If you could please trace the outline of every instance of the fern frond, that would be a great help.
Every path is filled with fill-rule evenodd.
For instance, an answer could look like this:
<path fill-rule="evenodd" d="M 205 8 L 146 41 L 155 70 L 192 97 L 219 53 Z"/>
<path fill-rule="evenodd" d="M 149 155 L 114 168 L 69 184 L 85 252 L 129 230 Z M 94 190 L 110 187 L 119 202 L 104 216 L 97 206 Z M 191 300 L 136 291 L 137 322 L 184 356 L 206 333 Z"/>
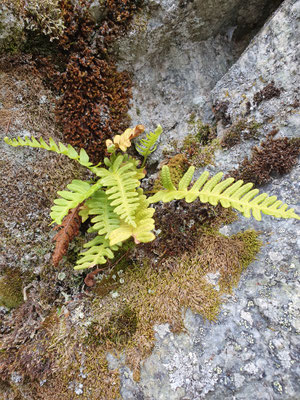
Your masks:
<path fill-rule="evenodd" d="M 29 137 L 25 137 L 25 139 L 19 138 L 21 137 L 11 139 L 7 137 L 4 138 L 4 141 L 9 145 L 14 147 L 23 146 L 27 146 L 35 148 L 39 148 L 65 155 L 71 159 L 75 160 L 84 166 L 89 168 L 92 167 L 92 163 L 89 161 L 89 157 L 85 150 L 81 149 L 79 153 L 69 144 L 66 146 L 60 142 L 56 144 L 52 137 L 49 138 L 49 145 L 40 137 L 39 141 L 32 136 L 31 139 Z"/>
<path fill-rule="evenodd" d="M 228 178 L 221 182 L 223 174 L 221 171 L 209 180 L 209 173 L 206 171 L 201 175 L 190 189 L 187 189 L 192 179 L 194 171 L 194 167 L 190 167 L 179 183 L 177 190 L 171 180 L 168 166 L 163 166 L 161 176 L 163 177 L 162 182 L 166 189 L 158 192 L 147 200 L 152 204 L 159 201 L 168 202 L 177 199 L 184 199 L 188 202 L 192 202 L 198 198 L 201 202 L 216 205 L 220 202 L 222 206 L 226 208 L 231 207 L 235 208 L 248 218 L 251 216 L 251 211 L 254 218 L 259 221 L 261 220 L 261 213 L 273 216 L 279 218 L 291 218 L 300 219 L 293 209 L 288 209 L 288 205 L 278 200 L 276 196 L 270 196 L 265 193 L 258 195 L 258 189 L 252 189 L 253 183 L 244 184 L 242 180 L 234 182 L 234 178 Z"/>
<path fill-rule="evenodd" d="M 94 239 L 84 245 L 84 248 L 88 248 L 88 250 L 79 254 L 81 257 L 77 260 L 76 265 L 74 268 L 76 270 L 91 268 L 99 264 L 105 264 L 107 261 L 107 259 L 113 259 L 114 255 L 113 251 L 119 250 L 117 245 L 112 246 L 108 243 L 110 242 L 102 236 L 96 236 Z"/>
<path fill-rule="evenodd" d="M 117 214 L 116 215 L 112 206 L 111 206 L 107 196 L 105 192 L 101 190 L 97 190 L 90 199 L 86 201 L 85 205 L 88 209 L 88 214 L 96 216 L 90 220 L 94 225 L 87 231 L 92 232 L 98 231 L 98 235 L 103 236 L 107 239 L 109 234 L 120 226 L 120 220 Z"/>
<path fill-rule="evenodd" d="M 145 139 L 141 139 L 139 143 L 137 144 L 136 145 L 136 149 L 140 155 L 142 155 L 144 158 L 142 166 L 144 166 L 147 158 L 150 154 L 156 150 L 157 146 L 157 141 L 162 132 L 162 128 L 159 124 L 154 132 L 150 132 L 146 134 L 146 138 Z"/>
<path fill-rule="evenodd" d="M 52 206 L 50 215 L 53 221 L 58 224 L 58 225 L 62 223 L 63 218 L 68 214 L 69 210 L 74 208 L 87 199 L 102 186 L 100 180 L 95 184 L 91 186 L 89 183 L 79 180 L 73 180 L 67 187 L 70 191 L 59 191 L 57 192 L 60 198 L 54 200 L 54 206 Z"/>
<path fill-rule="evenodd" d="M 59 231 L 54 235 L 53 240 L 55 243 L 55 248 L 54 252 L 52 256 L 52 260 L 55 267 L 57 267 L 59 263 L 62 258 L 67 252 L 70 243 L 79 233 L 79 229 L 81 224 L 81 220 L 79 216 L 79 206 L 69 211 L 68 215 L 63 218 L 62 224 L 55 227 L 54 229 Z"/>
<path fill-rule="evenodd" d="M 102 185 L 108 188 L 106 190 L 106 194 L 115 213 L 129 225 L 136 226 L 135 219 L 135 212 L 139 204 L 138 195 L 136 188 L 140 185 L 140 181 L 136 177 L 138 172 L 132 162 L 126 162 L 123 166 L 124 159 L 128 159 L 123 155 L 118 155 L 108 170 L 99 167 L 98 172 L 102 177 L 100 180 Z"/>
<path fill-rule="evenodd" d="M 121 221 L 120 227 L 110 233 L 109 237 L 111 246 L 126 240 L 132 236 L 137 244 L 142 242 L 143 243 L 149 242 L 155 239 L 155 235 L 151 232 L 154 228 L 154 220 L 152 217 L 154 213 L 154 208 L 149 208 L 149 204 L 147 199 L 145 195 L 143 195 L 143 190 L 139 188 L 137 191 L 139 196 L 139 205 L 136 212 L 135 218 L 136 226 L 134 227 L 123 221 Z"/>

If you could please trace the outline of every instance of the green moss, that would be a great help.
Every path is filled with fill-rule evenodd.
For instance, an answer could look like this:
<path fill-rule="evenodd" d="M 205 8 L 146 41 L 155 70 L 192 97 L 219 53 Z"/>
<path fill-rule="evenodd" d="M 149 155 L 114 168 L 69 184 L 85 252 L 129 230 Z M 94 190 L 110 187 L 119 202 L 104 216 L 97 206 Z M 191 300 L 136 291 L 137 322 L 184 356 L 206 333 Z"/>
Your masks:
<path fill-rule="evenodd" d="M 94 343 L 100 345 L 107 342 L 118 346 L 121 345 L 126 345 L 136 331 L 137 327 L 137 317 L 135 312 L 127 304 L 116 312 L 111 315 L 108 322 L 103 326 L 99 326 L 99 324 L 92 324 L 89 328 L 90 335 L 89 336 L 89 340 L 93 338 Z"/>
<path fill-rule="evenodd" d="M 19 52 L 20 50 L 21 45 L 22 41 L 22 31 L 20 32 L 19 33 L 18 29 L 14 29 L 11 33 L 10 35 L 3 39 L 1 39 L 0 46 L 0 55 L 5 54 L 15 54 Z M 5 33 L 5 27 L 0 21 L 0 36 L 4 31 Z"/>
<path fill-rule="evenodd" d="M 262 124 L 255 121 L 256 120 L 248 121 L 244 119 L 239 119 L 227 129 L 221 141 L 221 146 L 223 147 L 230 148 L 239 143 L 242 139 L 247 140 L 254 139 L 258 139 L 260 134 L 259 129 L 261 128 Z"/>
<path fill-rule="evenodd" d="M 262 241 L 260 240 L 259 239 L 259 234 L 261 233 L 254 230 L 246 230 L 245 232 L 241 232 L 233 236 L 233 238 L 237 239 L 242 241 L 244 245 L 244 251 L 241 257 L 241 261 L 242 263 L 243 269 L 247 268 L 250 263 L 254 260 L 262 245 Z"/>
<path fill-rule="evenodd" d="M 184 174 L 187 170 L 190 164 L 189 163 L 185 155 L 181 154 L 177 154 L 171 158 L 167 164 L 169 168 L 171 177 L 175 185 L 177 185 Z M 159 177 L 154 183 L 153 187 L 153 191 L 157 191 L 163 189 L 163 188 L 160 176 Z"/>
<path fill-rule="evenodd" d="M 14 308 L 18 306 L 23 302 L 22 283 L 22 279 L 20 273 L 16 270 L 12 271 L 8 270 L 4 275 L 0 276 L 0 306 L 4 306 L 8 308 Z"/>
<path fill-rule="evenodd" d="M 188 122 L 189 126 L 189 135 L 190 135 L 196 138 L 199 144 L 205 146 L 209 144 L 216 136 L 216 130 L 214 126 L 207 124 L 203 123 L 200 119 L 196 119 L 195 113 L 192 113 Z"/>
<path fill-rule="evenodd" d="M 191 135 L 187 135 L 184 140 L 182 150 L 183 152 L 191 163 L 193 165 L 199 168 L 214 163 L 214 155 L 216 150 L 220 148 L 220 143 L 218 139 L 213 139 L 208 145 L 202 146 L 200 145 L 199 141 L 196 136 Z"/>

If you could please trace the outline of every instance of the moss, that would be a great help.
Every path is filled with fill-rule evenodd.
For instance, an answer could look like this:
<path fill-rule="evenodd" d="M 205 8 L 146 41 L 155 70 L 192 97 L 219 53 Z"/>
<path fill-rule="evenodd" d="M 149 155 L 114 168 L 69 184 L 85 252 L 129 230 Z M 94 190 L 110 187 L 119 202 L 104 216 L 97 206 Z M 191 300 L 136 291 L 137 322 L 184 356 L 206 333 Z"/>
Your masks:
<path fill-rule="evenodd" d="M 280 89 L 276 87 L 274 81 L 272 81 L 261 90 L 256 93 L 255 94 L 253 98 L 254 103 L 257 105 L 259 105 L 262 101 L 269 100 L 275 97 L 280 97 L 281 90 Z"/>
<path fill-rule="evenodd" d="M 233 236 L 233 238 L 237 239 L 242 241 L 244 245 L 244 251 L 241 257 L 241 260 L 243 268 L 244 269 L 252 262 L 259 251 L 262 245 L 262 241 L 258 239 L 260 232 L 258 232 L 254 230 L 246 230 L 245 232 L 241 232 Z"/>
<path fill-rule="evenodd" d="M 196 113 L 192 113 L 190 117 L 188 122 L 189 126 L 189 134 L 195 137 L 199 143 L 199 144 L 204 146 L 209 144 L 216 136 L 216 131 L 214 126 L 208 124 L 204 124 L 201 120 L 202 119 L 196 119 L 195 114 Z"/>
<path fill-rule="evenodd" d="M 167 164 L 169 168 L 171 177 L 175 185 L 177 185 L 184 174 L 187 170 L 190 164 L 189 163 L 185 155 L 181 154 L 177 154 L 174 156 L 169 160 Z M 153 191 L 157 191 L 163 189 L 163 188 L 160 176 L 159 177 L 154 183 L 153 187 Z"/>
<path fill-rule="evenodd" d="M 0 44 L 0 55 L 15 54 L 19 53 L 21 51 L 24 41 L 25 36 L 22 25 L 19 21 L 15 20 L 15 22 L 12 26 L 9 15 L 8 18 L 8 23 L 11 25 L 4 24 L 0 19 L 0 37 L 1 35 Z M 0 17 L 5 21 L 5 14 L 7 11 L 6 7 L 4 6 L 0 13 Z"/>
<path fill-rule="evenodd" d="M 247 140 L 254 139 L 258 139 L 259 135 L 259 130 L 262 125 L 254 120 L 249 122 L 244 119 L 239 119 L 232 125 L 226 131 L 221 141 L 221 146 L 227 148 L 227 149 L 232 147 L 235 145 L 240 143 L 242 139 Z"/>
<path fill-rule="evenodd" d="M 0 276 L 0 306 L 4 306 L 8 308 L 14 308 L 19 306 L 23 302 L 23 298 L 22 287 L 23 289 L 22 278 L 20 272 L 16 270 L 8 270 L 4 275 Z"/>
<path fill-rule="evenodd" d="M 126 345 L 130 339 L 136 331 L 137 327 L 137 317 L 135 312 L 127 305 L 111 315 L 108 321 L 105 325 L 93 324 L 89 327 L 89 333 L 90 331 L 89 340 L 92 336 L 95 343 L 100 345 L 106 342 L 108 342 L 118 346 L 121 345 Z"/>
<path fill-rule="evenodd" d="M 173 332 L 182 332 L 184 328 L 182 308 L 189 308 L 209 320 L 216 320 L 225 293 L 229 293 L 237 282 L 243 269 L 252 261 L 260 246 L 255 231 L 247 231 L 228 238 L 218 233 L 211 224 L 203 229 L 193 253 L 173 257 L 174 269 L 155 270 L 144 256 L 143 252 L 139 255 L 138 247 L 134 254 L 135 263 L 131 262 L 133 255 L 122 258 L 122 284 L 118 278 L 112 291 L 99 295 L 96 287 L 92 289 L 88 297 L 82 297 L 80 301 L 72 300 L 58 316 L 55 307 L 24 346 L 6 353 L 10 364 L 10 370 L 17 371 L 28 380 L 23 387 L 33 399 L 39 398 L 56 399 L 57 393 L 66 400 L 79 398 L 93 400 L 100 398 L 114 399 L 119 398 L 120 379 L 117 370 L 109 371 L 105 353 L 110 352 L 121 361 L 121 355 L 125 356 L 125 362 L 133 371 L 136 380 L 139 376 L 140 362 L 151 353 L 154 343 L 153 324 L 168 323 Z M 205 278 L 208 272 L 221 271 L 220 286 L 222 290 L 218 290 Z M 82 384 L 82 394 L 76 396 L 74 389 L 76 384 Z M 84 311 L 85 319 L 78 320 L 76 308 Z M 41 387 L 39 383 L 41 379 L 47 379 Z M 5 358 L 2 353 L 1 362 L 5 363 Z M 117 292 L 118 296 L 111 295 Z"/>
<path fill-rule="evenodd" d="M 260 147 L 253 147 L 251 156 L 250 158 L 246 157 L 238 168 L 230 171 L 227 175 L 237 179 L 242 179 L 245 183 L 250 182 L 259 185 L 267 183 L 274 174 L 282 175 L 287 173 L 297 164 L 300 151 L 300 138 L 295 138 L 291 139 L 286 137 L 273 138 L 279 130 L 274 129 L 268 134 L 266 139 L 260 143 Z"/>
<path fill-rule="evenodd" d="M 201 120 L 193 120 L 193 115 L 189 121 L 189 125 L 192 127 L 193 133 L 188 134 L 184 139 L 182 147 L 180 151 L 185 155 L 191 164 L 199 168 L 214 163 L 214 153 L 220 146 L 219 140 L 215 138 L 216 135 L 215 128 L 209 125 L 206 125 L 201 122 Z"/>

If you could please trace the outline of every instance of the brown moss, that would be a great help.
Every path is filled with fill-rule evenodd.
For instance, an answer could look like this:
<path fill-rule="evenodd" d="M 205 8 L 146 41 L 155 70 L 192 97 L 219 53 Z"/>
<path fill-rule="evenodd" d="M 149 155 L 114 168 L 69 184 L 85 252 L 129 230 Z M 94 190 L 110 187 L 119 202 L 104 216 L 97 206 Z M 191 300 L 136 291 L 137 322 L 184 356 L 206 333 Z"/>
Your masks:
<path fill-rule="evenodd" d="M 274 136 L 277 132 L 277 130 L 272 130 L 267 136 L 266 140 L 261 142 L 259 147 L 255 146 L 252 150 L 251 158 L 245 158 L 239 168 L 231 171 L 227 174 L 237 179 L 242 179 L 245 183 L 250 182 L 259 185 L 265 184 L 271 179 L 272 175 L 278 174 L 281 175 L 288 173 L 297 163 L 300 152 L 300 138 L 290 139 L 286 137 L 274 138 Z"/>
<path fill-rule="evenodd" d="M 140 1 L 105 0 L 103 7 L 105 12 L 99 26 L 92 19 L 88 12 L 88 1 L 82 0 L 77 4 L 68 0 L 62 0 L 61 4 L 65 28 L 63 36 L 60 38 L 58 52 L 56 59 L 52 57 L 38 58 L 37 63 L 47 77 L 51 86 L 56 88 L 61 97 L 56 106 L 57 120 L 62 127 L 65 141 L 80 148 L 85 148 L 94 163 L 98 163 L 102 158 L 105 151 L 105 140 L 117 134 L 121 134 L 130 123 L 127 115 L 131 93 L 131 80 L 129 75 L 126 71 L 118 72 L 110 50 L 112 44 L 116 38 L 126 31 L 134 14 L 138 8 Z"/>
<path fill-rule="evenodd" d="M 242 139 L 247 140 L 253 139 L 257 139 L 259 135 L 259 129 L 262 125 L 254 121 L 249 122 L 244 119 L 239 119 L 227 129 L 220 143 L 222 147 L 229 148 L 233 147 L 235 145 L 240 143 Z"/>
<path fill-rule="evenodd" d="M 236 214 L 231 210 L 222 208 L 221 206 L 214 207 L 210 205 L 201 203 L 199 200 L 187 204 L 184 200 L 180 200 L 165 204 L 156 208 L 156 212 L 154 215 L 156 229 L 160 232 L 155 240 L 143 246 L 145 254 L 150 258 L 151 265 L 156 268 L 166 268 L 173 269 L 177 267 L 173 262 L 174 258 L 186 254 L 192 255 L 196 252 L 201 241 L 205 226 L 213 226 L 216 228 L 223 224 L 233 222 L 236 218 Z"/>
<path fill-rule="evenodd" d="M 259 91 L 254 95 L 253 100 L 256 105 L 259 105 L 262 101 L 269 100 L 275 97 L 280 97 L 280 89 L 276 87 L 274 81 L 272 81 L 261 90 Z"/>
<path fill-rule="evenodd" d="M 229 103 L 228 101 L 224 101 L 222 102 L 218 102 L 214 104 L 212 109 L 213 111 L 217 122 L 222 120 L 222 124 L 225 126 L 231 123 L 231 118 L 229 114 L 228 113 L 228 109 Z"/>

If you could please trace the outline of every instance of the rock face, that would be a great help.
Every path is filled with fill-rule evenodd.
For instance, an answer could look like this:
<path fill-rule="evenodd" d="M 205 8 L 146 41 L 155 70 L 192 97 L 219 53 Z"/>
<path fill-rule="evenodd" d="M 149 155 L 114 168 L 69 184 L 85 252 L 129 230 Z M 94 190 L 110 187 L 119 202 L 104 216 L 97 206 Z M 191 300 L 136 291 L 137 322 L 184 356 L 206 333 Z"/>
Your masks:
<path fill-rule="evenodd" d="M 140 383 L 134 383 L 128 369 L 122 370 L 122 399 L 183 399 L 187 400 L 206 399 L 295 399 L 299 397 L 298 339 L 299 327 L 299 254 L 300 238 L 299 224 L 295 221 L 279 221 L 266 217 L 262 222 L 240 220 L 229 226 L 222 227 L 222 233 L 229 234 L 251 227 L 262 231 L 262 238 L 265 244 L 256 261 L 243 276 L 238 288 L 224 307 L 217 323 L 209 324 L 187 310 L 185 318 L 187 334 L 173 335 L 167 326 L 156 326 L 156 345 L 152 354 L 143 364 Z M 202 119 L 211 119 L 210 108 L 212 104 L 225 104 L 225 122 L 218 121 L 218 136 L 222 136 L 227 124 L 243 119 L 261 124 L 261 138 L 275 126 L 281 136 L 300 137 L 299 102 L 299 67 L 300 1 L 289 0 L 284 2 L 256 36 L 241 56 L 237 59 L 233 42 L 221 35 L 222 29 L 236 24 L 231 22 L 227 25 L 218 18 L 219 25 L 212 24 L 195 32 L 196 22 L 189 31 L 187 22 L 179 25 L 177 1 L 166 1 L 156 5 L 159 17 L 151 16 L 145 24 L 144 33 L 134 34 L 126 40 L 121 52 L 121 66 L 131 67 L 136 81 L 132 112 L 133 121 L 144 121 L 152 126 L 159 122 L 166 128 L 169 137 L 178 137 L 188 133 L 186 122 L 189 113 L 193 111 Z M 276 177 L 262 189 L 285 199 L 299 211 L 300 204 L 299 189 L 299 164 L 290 174 L 283 177 Z M 241 143 L 228 150 L 217 151 L 214 171 L 228 171 L 239 164 L 257 141 L 249 140 Z M 196 11 L 191 11 L 197 2 L 188 2 L 186 18 L 196 18 Z M 170 34 L 170 25 L 177 26 Z M 233 7 L 232 2 L 226 2 L 226 6 Z M 143 35 L 145 40 L 134 41 Z M 193 39 L 189 43 L 186 36 Z"/>
<path fill-rule="evenodd" d="M 134 29 L 116 43 L 115 50 L 119 60 L 119 68 L 131 71 L 135 83 L 131 113 L 132 125 L 142 123 L 152 130 L 159 122 L 164 128 L 161 145 L 153 155 L 153 160 L 161 160 L 161 149 L 170 146 L 170 139 L 183 139 L 190 131 L 189 119 L 191 114 L 207 123 L 217 122 L 217 136 L 222 139 L 231 126 L 241 120 L 259 125 L 259 141 L 274 127 L 279 130 L 278 135 L 299 138 L 299 60 L 300 0 L 249 0 L 246 5 L 243 0 L 145 0 L 145 5 L 135 21 Z M 130 369 L 109 353 L 107 357 L 111 370 L 120 366 L 122 400 L 212 400 L 234 399 L 239 400 L 276 399 L 295 400 L 299 398 L 299 299 L 300 241 L 299 220 L 278 220 L 265 216 L 262 222 L 242 219 L 220 229 L 227 236 L 248 228 L 260 230 L 264 245 L 255 261 L 243 275 L 238 287 L 227 300 L 217 321 L 211 324 L 189 310 L 183 310 L 186 331 L 176 336 L 167 325 L 154 326 L 156 343 L 152 353 L 142 364 L 140 381 L 136 382 Z M 34 276 L 41 274 L 41 265 L 47 271 L 51 254 L 50 229 L 47 225 L 49 208 L 57 190 L 63 188 L 68 181 L 84 173 L 71 163 L 61 162 L 50 154 L 24 148 L 13 149 L 0 142 L 2 178 L 0 225 L 5 234 L 2 245 L 6 252 L 0 255 L 0 266 L 17 267 L 20 272 L 33 271 L 33 281 L 39 293 L 41 289 Z M 54 98 L 37 79 L 33 69 L 26 70 L 27 59 L 19 72 L 1 68 L 0 127 L 2 136 L 8 134 L 26 136 L 31 134 L 62 139 L 55 128 L 53 109 Z M 222 171 L 227 172 L 237 166 L 258 142 L 257 138 L 247 138 L 248 132 L 246 128 L 239 142 L 229 149 L 218 150 L 215 154 L 215 165 L 207 167 L 213 172 Z M 287 175 L 274 177 L 262 190 L 276 195 L 300 212 L 299 164 Z M 83 383 L 69 382 L 66 390 L 74 389 L 74 399 L 82 399 L 86 376 L 79 370 Z M 93 1 L 91 12 L 96 20 L 102 17 L 103 1 Z M 88 312 L 81 310 L 82 299 L 79 299 L 78 326 L 82 326 L 84 316 L 88 319 Z M 16 374 L 11 377 L 12 387 L 21 382 L 21 376 Z M 212 283 L 218 285 L 218 274 L 212 274 L 206 278 Z M 3 395 L 9 400 L 17 398 L 12 394 Z M 5 307 L 0 307 L 0 313 L 9 313 Z M 51 290 L 54 281 L 42 290 Z M 41 388 L 45 382 L 41 380 L 38 384 Z M 72 291 L 76 285 L 71 281 Z M 73 273 L 70 266 L 70 280 Z"/>
<path fill-rule="evenodd" d="M 17 18 L 9 8 L 2 3 L 0 6 L 0 54 L 4 54 L 7 52 L 14 52 L 18 50 L 22 43 L 24 39 L 23 28 L 24 30 L 24 23 L 18 18 Z"/>
<path fill-rule="evenodd" d="M 132 71 L 135 83 L 134 96 L 131 114 L 133 125 L 142 122 L 150 129 L 161 123 L 168 138 L 181 140 L 188 130 L 188 121 L 191 113 L 195 112 L 204 122 L 212 119 L 210 92 L 222 76 L 227 72 L 251 38 L 269 14 L 281 2 L 259 1 L 250 1 L 245 8 L 244 2 L 237 0 L 226 1 L 212 0 L 204 2 L 200 0 L 190 1 L 152 1 L 146 1 L 145 7 L 134 23 L 134 28 L 128 36 L 119 42 L 118 51 L 119 67 Z"/>

